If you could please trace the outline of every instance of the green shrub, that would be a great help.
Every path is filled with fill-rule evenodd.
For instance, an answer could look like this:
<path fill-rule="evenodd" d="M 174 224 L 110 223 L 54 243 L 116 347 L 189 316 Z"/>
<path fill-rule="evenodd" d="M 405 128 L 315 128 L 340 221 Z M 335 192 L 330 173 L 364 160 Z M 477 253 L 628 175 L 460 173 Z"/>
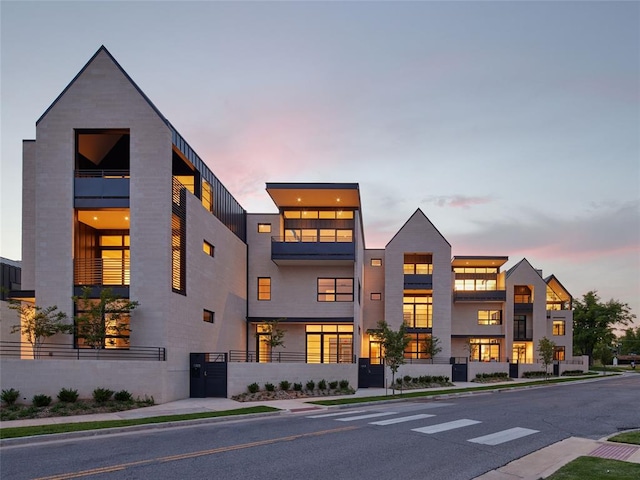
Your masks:
<path fill-rule="evenodd" d="M 306 389 L 310 391 L 313 391 L 315 388 L 315 382 L 312 380 L 311 380 L 306 383 Z"/>
<path fill-rule="evenodd" d="M 333 390 L 337 389 L 338 385 L 338 381 L 332 381 L 330 382 L 329 383 L 329 388 Z"/>
<path fill-rule="evenodd" d="M 15 388 L 12 388 L 8 389 L 3 389 L 0 395 L 0 399 L 4 402 L 9 406 L 14 405 L 20 395 L 20 391 L 13 389 Z"/>
<path fill-rule="evenodd" d="M 104 403 L 110 400 L 114 393 L 112 390 L 104 388 L 95 388 L 92 394 L 93 399 L 98 403 Z"/>
<path fill-rule="evenodd" d="M 74 403 L 78 400 L 79 395 L 77 390 L 73 389 L 62 388 L 59 392 L 57 396 L 58 400 L 65 403 Z"/>
<path fill-rule="evenodd" d="M 43 394 L 36 394 L 32 399 L 32 404 L 36 407 L 45 407 L 51 404 L 52 399 L 50 396 Z"/>
<path fill-rule="evenodd" d="M 302 383 L 294 383 L 293 386 L 294 391 L 302 391 L 303 386 Z"/>
<path fill-rule="evenodd" d="M 531 371 L 527 372 L 524 372 L 522 376 L 525 378 L 541 378 L 546 376 L 545 372 L 543 371 Z"/>
<path fill-rule="evenodd" d="M 260 388 L 259 384 L 255 383 L 255 382 L 247 386 L 249 393 L 257 393 L 260 389 Z"/>
<path fill-rule="evenodd" d="M 410 382 L 412 377 L 408 375 L 405 375 L 403 378 L 404 382 L 408 383 Z"/>
<path fill-rule="evenodd" d="M 266 384 L 265 382 L 265 387 L 266 391 L 272 392 L 275 391 L 275 385 L 271 383 L 267 382 Z"/>
<path fill-rule="evenodd" d="M 401 378 L 397 378 L 396 381 L 397 384 L 400 385 L 403 383 L 403 379 Z"/>
<path fill-rule="evenodd" d="M 349 386 L 349 381 L 344 379 L 342 380 L 340 380 L 339 385 L 340 389 L 347 389 Z"/>
<path fill-rule="evenodd" d="M 321 390 L 326 390 L 327 388 L 327 384 L 326 380 L 323 379 L 318 382 L 318 389 Z"/>
<path fill-rule="evenodd" d="M 122 391 L 119 391 L 114 394 L 114 398 L 116 401 L 123 402 L 132 402 L 133 398 L 131 393 L 125 390 L 120 390 Z"/>
<path fill-rule="evenodd" d="M 281 390 L 286 391 L 287 391 L 291 388 L 291 384 L 289 381 L 285 380 L 282 380 L 279 385 Z"/>
<path fill-rule="evenodd" d="M 411 379 L 411 381 L 413 384 L 417 384 L 419 381 L 420 380 L 416 377 L 415 377 Z"/>

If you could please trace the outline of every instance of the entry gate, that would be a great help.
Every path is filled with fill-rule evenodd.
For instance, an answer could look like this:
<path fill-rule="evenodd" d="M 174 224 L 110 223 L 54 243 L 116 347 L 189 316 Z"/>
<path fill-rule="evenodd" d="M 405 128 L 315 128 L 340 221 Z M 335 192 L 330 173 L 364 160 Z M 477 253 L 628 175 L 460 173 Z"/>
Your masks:
<path fill-rule="evenodd" d="M 450 363 L 452 366 L 452 382 L 468 382 L 468 365 L 466 357 L 450 357 Z"/>
<path fill-rule="evenodd" d="M 190 353 L 190 398 L 220 397 L 227 398 L 227 353 Z"/>
<path fill-rule="evenodd" d="M 509 377 L 512 378 L 519 378 L 519 364 L 517 363 L 510 363 L 509 366 Z"/>
<path fill-rule="evenodd" d="M 383 388 L 384 386 L 385 363 L 373 364 L 372 365 L 369 358 L 359 358 L 358 383 L 358 388 Z"/>

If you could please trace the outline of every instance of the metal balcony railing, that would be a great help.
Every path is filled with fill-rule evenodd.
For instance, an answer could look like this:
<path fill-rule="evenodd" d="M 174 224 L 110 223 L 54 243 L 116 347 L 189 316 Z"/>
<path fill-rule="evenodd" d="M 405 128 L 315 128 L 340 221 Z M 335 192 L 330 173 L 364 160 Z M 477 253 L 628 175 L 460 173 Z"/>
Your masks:
<path fill-rule="evenodd" d="M 88 258 L 84 259 L 75 259 L 74 264 L 74 285 L 101 285 L 128 286 L 130 283 L 130 258 L 125 258 L 121 259 L 115 258 Z"/>
<path fill-rule="evenodd" d="M 75 177 L 78 178 L 130 178 L 130 171 L 122 169 L 120 170 L 75 170 Z"/>
<path fill-rule="evenodd" d="M 71 345 L 61 344 L 46 343 L 39 346 L 34 349 L 30 343 L 22 342 L 14 342 L 0 341 L 0 357 L 7 358 L 38 359 L 69 359 L 80 360 L 84 359 L 89 360 L 139 360 L 166 361 L 166 351 L 165 347 L 152 347 L 130 346 L 126 348 L 106 348 L 102 349 L 82 348 L 75 348 Z"/>
<path fill-rule="evenodd" d="M 298 352 L 273 352 L 259 355 L 254 351 L 231 350 L 228 357 L 230 362 L 240 362 L 281 363 L 311 363 L 315 364 L 324 363 L 355 363 L 355 357 L 351 355 L 342 354 L 344 355 L 331 354 L 322 356 L 317 354 Z"/>

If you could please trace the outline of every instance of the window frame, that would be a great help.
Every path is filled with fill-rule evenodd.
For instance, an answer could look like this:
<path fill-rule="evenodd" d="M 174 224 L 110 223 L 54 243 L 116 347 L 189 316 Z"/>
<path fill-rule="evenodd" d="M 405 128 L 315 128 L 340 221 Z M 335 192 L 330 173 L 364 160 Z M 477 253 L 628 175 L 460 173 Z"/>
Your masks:
<path fill-rule="evenodd" d="M 354 277 L 317 277 L 317 302 L 354 302 Z M 350 291 L 344 290 L 345 287 L 349 288 L 347 284 L 339 285 L 340 281 L 346 282 L 350 281 Z M 324 282 L 326 290 L 321 291 L 321 282 Z M 330 290 L 330 282 L 333 286 L 333 290 Z"/>
<path fill-rule="evenodd" d="M 370 295 L 370 300 L 373 301 L 381 301 L 382 299 L 382 293 L 380 292 L 371 292 Z M 377 298 L 374 297 L 377 296 Z"/>
<path fill-rule="evenodd" d="M 370 262 L 370 266 L 373 267 L 381 267 L 382 265 L 382 259 L 380 258 L 371 258 Z"/>
<path fill-rule="evenodd" d="M 258 223 L 257 226 L 257 232 L 260 233 L 271 233 L 272 231 L 272 224 L 270 223 Z M 265 228 L 269 227 L 268 228 L 268 229 Z"/>
<path fill-rule="evenodd" d="M 271 277 L 258 277 L 257 280 L 257 297 L 256 297 L 258 301 L 271 301 L 271 289 L 272 285 L 271 281 Z"/>
<path fill-rule="evenodd" d="M 203 322 L 213 324 L 215 323 L 215 312 L 211 311 L 207 309 L 203 309 Z"/>
<path fill-rule="evenodd" d="M 209 242 L 205 240 L 203 240 L 203 252 L 212 258 L 215 257 L 215 247 Z M 209 251 L 206 250 L 208 249 Z"/>
<path fill-rule="evenodd" d="M 566 321 L 563 319 L 553 319 L 552 322 L 552 335 L 555 336 L 566 336 Z"/>
<path fill-rule="evenodd" d="M 489 326 L 502 325 L 502 310 L 488 309 L 479 309 L 477 312 L 477 319 L 478 325 Z M 488 318 L 481 318 L 481 313 L 486 313 Z M 498 313 L 498 318 L 493 318 L 493 314 Z"/>

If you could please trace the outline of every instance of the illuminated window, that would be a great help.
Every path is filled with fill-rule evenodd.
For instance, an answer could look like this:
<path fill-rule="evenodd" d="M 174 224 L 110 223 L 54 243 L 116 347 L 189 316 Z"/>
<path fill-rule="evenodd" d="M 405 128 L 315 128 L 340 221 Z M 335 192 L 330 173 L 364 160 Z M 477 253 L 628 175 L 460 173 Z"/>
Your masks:
<path fill-rule="evenodd" d="M 556 336 L 564 336 L 565 334 L 565 321 L 563 320 L 553 320 L 553 335 Z"/>
<path fill-rule="evenodd" d="M 427 359 L 432 357 L 428 352 L 433 350 L 430 348 L 432 340 L 432 335 L 423 333 L 409 333 L 410 341 L 404 352 L 404 358 L 409 359 Z"/>
<path fill-rule="evenodd" d="M 213 212 L 213 198 L 211 185 L 205 180 L 202 180 L 201 197 L 202 204 L 204 208 L 210 212 Z"/>
<path fill-rule="evenodd" d="M 257 299 L 263 301 L 267 301 L 271 300 L 271 277 L 258 277 L 258 292 Z"/>
<path fill-rule="evenodd" d="M 261 233 L 270 233 L 271 231 L 271 224 L 269 223 L 259 223 L 258 226 L 258 232 Z"/>
<path fill-rule="evenodd" d="M 502 325 L 502 319 L 501 310 L 478 310 L 478 325 Z"/>
<path fill-rule="evenodd" d="M 317 285 L 317 300 L 321 302 L 352 302 L 354 299 L 354 289 L 353 278 L 318 278 Z"/>
<path fill-rule="evenodd" d="M 419 275 L 431 274 L 433 273 L 432 258 L 432 254 L 404 254 L 404 274 L 421 274 Z"/>
<path fill-rule="evenodd" d="M 565 347 L 563 346 L 557 346 L 555 347 L 554 348 L 554 355 L 553 359 L 556 361 L 564 361 L 565 359 Z"/>
<path fill-rule="evenodd" d="M 376 258 L 372 258 L 371 261 L 371 266 L 376 267 L 378 267 L 382 266 L 382 259 Z"/>
<path fill-rule="evenodd" d="M 203 321 L 209 323 L 214 323 L 214 312 L 204 309 L 203 312 Z"/>
<path fill-rule="evenodd" d="M 306 325 L 306 359 L 307 363 L 353 363 L 353 325 Z"/>
<path fill-rule="evenodd" d="M 531 289 L 527 286 L 514 286 L 514 303 L 519 304 L 527 304 L 532 303 L 532 293 Z"/>
<path fill-rule="evenodd" d="M 455 279 L 454 287 L 456 291 L 493 291 L 497 290 L 497 285 L 498 269 L 491 267 L 454 267 Z"/>
<path fill-rule="evenodd" d="M 214 246 L 209 243 L 210 242 L 204 241 L 203 242 L 203 251 L 208 255 L 212 257 L 214 257 Z"/>
<path fill-rule="evenodd" d="M 382 298 L 381 293 L 371 293 L 370 296 L 371 300 L 376 301 L 381 301 Z"/>
<path fill-rule="evenodd" d="M 405 293 L 403 300 L 403 316 L 405 325 L 409 328 L 432 328 L 432 297 L 430 294 L 418 295 L 406 295 Z"/>
<path fill-rule="evenodd" d="M 500 347 L 499 340 L 495 339 L 471 338 L 469 341 L 469 357 L 471 361 L 479 361 L 483 362 L 500 361 Z"/>

